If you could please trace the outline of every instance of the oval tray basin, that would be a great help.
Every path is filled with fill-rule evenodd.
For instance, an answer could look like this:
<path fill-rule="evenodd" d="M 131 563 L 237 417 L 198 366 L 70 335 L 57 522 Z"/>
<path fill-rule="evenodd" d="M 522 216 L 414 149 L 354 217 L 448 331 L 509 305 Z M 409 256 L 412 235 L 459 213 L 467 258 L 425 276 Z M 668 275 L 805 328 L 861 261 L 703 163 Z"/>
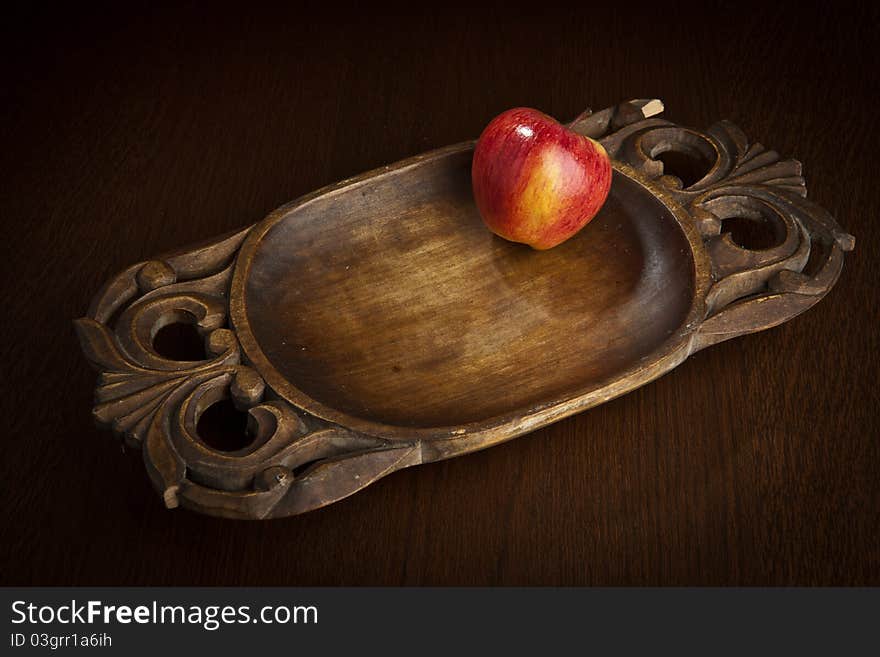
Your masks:
<path fill-rule="evenodd" d="M 643 186 L 617 171 L 608 201 L 587 228 L 555 249 L 540 251 L 493 236 L 481 221 L 470 190 L 471 149 L 467 146 L 322 195 L 286 212 L 266 230 L 251 258 L 244 294 L 247 321 L 268 364 L 302 393 L 327 408 L 376 423 L 406 427 L 448 427 L 515 413 L 599 386 L 653 352 L 683 324 L 693 301 L 695 269 L 690 247 L 672 212 Z"/>

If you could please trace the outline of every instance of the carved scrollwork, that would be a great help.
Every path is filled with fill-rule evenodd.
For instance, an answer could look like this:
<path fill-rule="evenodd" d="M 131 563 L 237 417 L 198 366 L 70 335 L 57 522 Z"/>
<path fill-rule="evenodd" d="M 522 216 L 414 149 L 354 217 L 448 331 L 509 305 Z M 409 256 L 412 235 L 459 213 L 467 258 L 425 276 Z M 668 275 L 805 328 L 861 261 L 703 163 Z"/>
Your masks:
<path fill-rule="evenodd" d="M 662 188 L 666 194 L 689 212 L 702 236 L 712 264 L 712 285 L 706 299 L 707 315 L 693 342 L 694 350 L 746 333 L 777 325 L 812 306 L 834 285 L 842 268 L 844 252 L 854 249 L 854 238 L 841 229 L 828 212 L 808 200 L 800 162 L 787 159 L 757 143 L 750 144 L 743 131 L 728 121 L 717 122 L 703 133 L 649 116 L 614 129 L 615 121 L 621 123 L 619 108 L 613 108 L 598 122 L 585 117 L 574 128 L 600 140 L 612 158 L 627 165 Z M 774 246 L 764 249 L 750 249 L 735 243 L 730 234 L 722 230 L 724 220 L 739 217 L 768 224 L 779 238 Z M 667 172 L 662 156 L 670 152 L 710 164 L 701 178 L 686 187 L 680 178 Z M 812 250 L 822 251 L 815 267 L 806 269 Z M 639 107 L 660 101 L 631 101 Z"/>
<path fill-rule="evenodd" d="M 234 332 L 228 326 L 228 292 L 236 252 L 247 234 L 246 230 L 199 249 L 130 267 L 111 281 L 97 297 L 87 317 L 74 322 L 87 358 L 99 372 L 93 415 L 98 424 L 112 429 L 131 447 L 141 449 L 149 475 L 169 508 L 182 504 L 216 515 L 258 518 L 296 513 L 326 504 L 358 490 L 389 470 L 414 460 L 417 450 L 410 444 L 389 446 L 387 441 L 356 433 L 300 412 L 285 401 L 272 397 L 257 371 L 241 362 L 242 352 Z M 248 414 L 249 445 L 234 452 L 222 452 L 207 445 L 198 434 L 199 417 L 214 403 L 231 398 L 237 409 Z M 152 344 L 157 332 L 170 323 L 189 323 L 204 337 L 206 359 L 180 362 L 159 354 Z"/>

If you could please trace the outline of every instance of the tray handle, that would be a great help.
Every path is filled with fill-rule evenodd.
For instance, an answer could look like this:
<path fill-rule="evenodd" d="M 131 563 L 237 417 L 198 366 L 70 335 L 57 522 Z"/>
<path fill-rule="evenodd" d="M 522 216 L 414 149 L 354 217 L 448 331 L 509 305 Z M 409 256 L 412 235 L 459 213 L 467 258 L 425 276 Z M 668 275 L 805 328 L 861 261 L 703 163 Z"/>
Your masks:
<path fill-rule="evenodd" d="M 613 159 L 628 166 L 659 186 L 663 194 L 684 207 L 699 231 L 711 264 L 711 281 L 706 297 L 706 316 L 694 336 L 692 351 L 738 336 L 774 327 L 800 314 L 819 301 L 835 283 L 841 272 L 845 253 L 854 249 L 855 239 L 838 225 L 829 212 L 807 199 L 801 163 L 792 159 L 782 160 L 778 153 L 748 140 L 744 133 L 729 121 L 720 121 L 704 131 L 682 127 L 655 116 L 664 109 L 661 100 L 638 98 L 594 114 L 586 112 L 569 124 L 575 130 L 600 141 Z M 735 243 L 728 222 L 734 219 L 757 223 L 773 238 L 765 249 Z"/>
<path fill-rule="evenodd" d="M 695 351 L 728 339 L 774 327 L 802 313 L 818 302 L 831 288 L 841 274 L 845 253 L 854 249 L 854 237 L 842 231 L 827 211 L 794 192 L 767 185 L 745 185 L 706 196 L 699 208 L 712 214 L 713 231 L 705 242 L 712 266 L 713 283 L 707 295 L 707 316 L 698 330 L 693 345 Z M 731 233 L 723 230 L 724 220 L 740 218 L 767 223 L 777 235 L 775 246 L 765 249 L 749 249 L 734 242 Z"/>

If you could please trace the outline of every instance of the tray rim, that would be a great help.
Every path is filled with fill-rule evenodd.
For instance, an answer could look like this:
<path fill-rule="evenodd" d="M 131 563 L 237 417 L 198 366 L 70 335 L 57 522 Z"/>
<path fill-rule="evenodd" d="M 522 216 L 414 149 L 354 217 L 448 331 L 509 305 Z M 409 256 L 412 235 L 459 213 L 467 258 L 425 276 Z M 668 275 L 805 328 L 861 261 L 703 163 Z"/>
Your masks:
<path fill-rule="evenodd" d="M 669 211 L 690 246 L 694 286 L 690 306 L 679 328 L 638 362 L 614 375 L 603 378 L 599 384 L 580 386 L 564 396 L 484 419 L 455 425 L 428 427 L 395 425 L 368 419 L 337 410 L 309 396 L 278 371 L 266 356 L 254 334 L 248 317 L 245 290 L 253 261 L 261 242 L 273 228 L 291 214 L 312 202 L 368 183 L 383 176 L 394 174 L 473 149 L 475 141 L 471 140 L 426 152 L 323 187 L 279 207 L 252 228 L 242 244 L 236 260 L 229 295 L 230 320 L 249 363 L 275 392 L 289 403 L 316 417 L 368 435 L 396 441 L 452 441 L 465 437 L 472 439 L 492 438 L 484 447 L 518 436 L 543 425 L 582 411 L 629 392 L 667 373 L 690 355 L 693 337 L 706 313 L 706 294 L 711 283 L 711 264 L 701 236 L 690 214 L 660 186 L 622 161 L 611 159 L 614 170 L 637 184 Z"/>

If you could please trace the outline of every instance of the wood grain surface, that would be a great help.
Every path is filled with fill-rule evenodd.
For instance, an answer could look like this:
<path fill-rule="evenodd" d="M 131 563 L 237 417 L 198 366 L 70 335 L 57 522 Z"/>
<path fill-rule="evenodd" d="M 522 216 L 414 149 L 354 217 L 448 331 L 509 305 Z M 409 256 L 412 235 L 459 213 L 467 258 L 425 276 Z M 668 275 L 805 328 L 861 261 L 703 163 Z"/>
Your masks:
<path fill-rule="evenodd" d="M 227 11 L 187 5 L 166 9 L 40 7 L 4 22 L 2 102 L 0 106 L 0 219 L 3 223 L 0 352 L 5 447 L 0 476 L 4 517 L 0 533 L 0 584 L 260 585 L 823 585 L 880 584 L 880 372 L 877 282 L 880 192 L 876 177 L 877 8 L 757 5 L 624 8 L 602 4 L 523 12 L 448 6 L 420 12 L 312 9 Z M 803 162 L 810 195 L 858 239 L 836 287 L 813 310 L 775 329 L 724 343 L 698 353 L 663 378 L 622 398 L 491 450 L 396 473 L 347 500 L 303 516 L 268 522 L 235 522 L 162 507 L 138 459 L 90 421 L 94 375 L 81 356 L 71 324 L 105 280 L 128 264 L 256 222 L 274 208 L 318 187 L 424 151 L 475 137 L 492 116 L 513 105 L 535 106 L 563 120 L 634 97 L 664 99 L 670 120 L 700 128 L 729 117 L 755 140 Z"/>
<path fill-rule="evenodd" d="M 687 320 L 695 298 L 694 263 L 690 245 L 672 213 L 643 186 L 617 173 L 608 201 L 587 229 L 558 247 L 541 252 L 497 237 L 487 230 L 473 201 L 470 178 L 471 148 L 384 176 L 371 184 L 321 198 L 289 213 L 263 237 L 248 266 L 243 302 L 254 339 L 270 364 L 297 389 L 328 408 L 377 423 L 407 428 L 452 428 L 505 415 L 518 416 L 551 400 L 575 396 L 575 390 L 598 388 L 649 359 Z"/>

